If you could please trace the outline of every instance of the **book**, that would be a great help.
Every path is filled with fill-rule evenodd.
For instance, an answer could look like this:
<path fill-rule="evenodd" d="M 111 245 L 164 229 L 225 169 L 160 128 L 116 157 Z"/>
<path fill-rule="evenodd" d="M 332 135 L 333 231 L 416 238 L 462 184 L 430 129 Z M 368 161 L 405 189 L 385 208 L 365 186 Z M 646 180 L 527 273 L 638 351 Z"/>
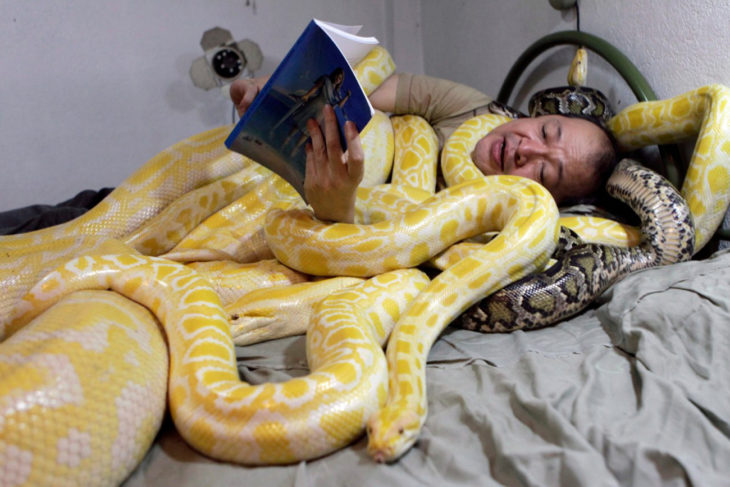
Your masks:
<path fill-rule="evenodd" d="M 360 132 L 372 117 L 374 111 L 352 68 L 378 44 L 377 38 L 357 36 L 360 26 L 345 26 L 312 19 L 224 142 L 227 147 L 250 158 L 275 172 L 287 181 L 304 197 L 303 185 L 306 165 L 305 145 L 309 139 L 306 123 L 311 118 L 315 118 L 323 129 L 323 108 L 326 103 L 333 106 L 340 128 L 340 141 L 345 151 L 344 124 L 351 119 Z"/>

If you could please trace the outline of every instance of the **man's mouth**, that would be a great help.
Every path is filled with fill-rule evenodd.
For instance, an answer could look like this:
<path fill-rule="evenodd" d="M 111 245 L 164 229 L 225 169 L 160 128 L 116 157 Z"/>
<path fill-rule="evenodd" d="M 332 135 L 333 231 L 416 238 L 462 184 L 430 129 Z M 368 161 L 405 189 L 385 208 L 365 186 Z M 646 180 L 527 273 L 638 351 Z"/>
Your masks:
<path fill-rule="evenodd" d="M 495 142 L 492 147 L 492 155 L 493 159 L 496 163 L 502 173 L 504 172 L 504 160 L 505 146 L 506 146 L 504 137 L 501 141 Z"/>
<path fill-rule="evenodd" d="M 504 161 L 506 146 L 506 139 L 503 138 L 501 146 L 500 160 L 500 164 L 502 173 L 504 173 L 505 168 L 504 165 Z"/>

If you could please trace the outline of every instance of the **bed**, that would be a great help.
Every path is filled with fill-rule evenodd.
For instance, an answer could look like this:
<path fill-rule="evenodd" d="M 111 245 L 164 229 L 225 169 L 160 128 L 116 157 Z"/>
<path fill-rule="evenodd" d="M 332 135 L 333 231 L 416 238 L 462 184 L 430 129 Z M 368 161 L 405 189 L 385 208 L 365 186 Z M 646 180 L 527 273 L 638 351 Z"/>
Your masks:
<path fill-rule="evenodd" d="M 366 439 L 324 458 L 294 465 L 251 468 L 215 462 L 195 452 L 179 437 L 170 421 L 166 421 L 152 449 L 124 485 L 128 487 L 160 485 L 192 486 L 425 485 L 441 486 L 534 485 L 633 485 L 726 485 L 730 474 L 730 326 L 730 251 L 720 251 L 707 259 L 638 272 L 612 287 L 591 310 L 554 327 L 535 331 L 490 335 L 450 328 L 436 344 L 429 357 L 427 373 L 429 416 L 417 445 L 395 464 L 374 464 L 365 451 Z M 258 382 L 306 374 L 303 337 L 292 337 L 237 349 L 239 368 L 243 379 Z"/>
<path fill-rule="evenodd" d="M 730 284 L 730 255 L 720 234 L 700 258 L 687 262 L 636 272 L 611 287 L 581 314 L 549 328 L 505 334 L 485 334 L 448 327 L 430 352 L 427 365 L 428 417 L 416 445 L 394 464 L 376 464 L 366 452 L 366 437 L 328 456 L 287 466 L 250 467 L 211 460 L 186 444 L 166 413 L 162 427 L 143 460 L 123 483 L 124 487 L 244 485 L 248 486 L 371 485 L 425 486 L 556 485 L 646 486 L 651 485 L 728 485 L 730 474 Z M 241 379 L 254 384 L 306 375 L 305 337 L 296 336 L 235 348 Z M 539 40 L 517 64 L 504 83 L 508 86 L 537 52 L 559 44 L 590 44 L 580 32 Z M 683 166 L 675 164 L 676 150 L 664 149 L 667 176 L 675 182 L 682 177 Z M 636 96 L 652 98 L 645 86 Z M 503 88 L 499 98 L 506 102 L 510 91 Z M 588 46 L 601 52 L 602 46 Z"/>
<path fill-rule="evenodd" d="M 721 231 L 700 259 L 634 273 L 608 289 L 588 310 L 555 326 L 534 331 L 505 334 L 483 334 L 449 327 L 436 343 L 428 358 L 427 377 L 429 415 L 417 444 L 395 464 L 375 464 L 366 453 L 366 438 L 326 457 L 289 466 L 247 467 L 216 462 L 199 454 L 185 444 L 168 418 L 146 458 L 123 484 L 127 487 L 159 485 L 245 485 L 249 486 L 366 485 L 609 485 L 727 485 L 730 478 L 730 356 L 730 251 L 725 250 L 727 234 Z M 283 380 L 307 373 L 303 336 L 298 336 L 237 348 L 238 367 L 242 378 L 253 383 Z M 544 37 L 531 46 L 509 72 L 498 99 L 504 102 L 527 64 L 545 49 L 562 44 L 586 45 L 612 63 L 642 101 L 656 98 L 634 65 L 604 41 L 581 32 L 564 32 Z M 684 170 L 677 147 L 665 147 L 661 148 L 666 176 L 678 185 Z"/>

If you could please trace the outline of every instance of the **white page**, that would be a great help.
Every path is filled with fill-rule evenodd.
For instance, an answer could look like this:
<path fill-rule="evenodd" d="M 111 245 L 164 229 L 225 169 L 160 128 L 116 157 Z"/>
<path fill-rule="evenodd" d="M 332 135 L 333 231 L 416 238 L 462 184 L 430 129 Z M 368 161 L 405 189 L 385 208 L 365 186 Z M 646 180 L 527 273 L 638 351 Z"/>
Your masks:
<path fill-rule="evenodd" d="M 352 67 L 356 64 L 371 51 L 373 47 L 379 44 L 378 40 L 374 37 L 365 37 L 356 35 L 362 26 L 344 26 L 314 19 L 314 20 L 332 39 L 339 48 Z"/>

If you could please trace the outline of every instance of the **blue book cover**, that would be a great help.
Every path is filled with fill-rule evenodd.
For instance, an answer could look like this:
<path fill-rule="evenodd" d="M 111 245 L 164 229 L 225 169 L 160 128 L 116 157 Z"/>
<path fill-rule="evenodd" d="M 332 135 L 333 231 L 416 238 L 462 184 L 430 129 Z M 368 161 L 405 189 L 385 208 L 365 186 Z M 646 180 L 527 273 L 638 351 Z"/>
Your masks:
<path fill-rule="evenodd" d="M 354 28 L 325 23 L 316 19 L 311 21 L 234 128 L 225 143 L 228 148 L 247 156 L 275 172 L 290 183 L 302 196 L 306 162 L 305 145 L 309 139 L 305 123 L 312 117 L 323 127 L 322 109 L 326 103 L 334 106 L 340 127 L 342 145 L 345 150 L 344 125 L 347 120 L 353 121 L 360 132 L 372 117 L 373 109 L 354 73 L 351 66 L 377 44 L 377 39 L 370 37 L 359 37 L 353 34 Z"/>

